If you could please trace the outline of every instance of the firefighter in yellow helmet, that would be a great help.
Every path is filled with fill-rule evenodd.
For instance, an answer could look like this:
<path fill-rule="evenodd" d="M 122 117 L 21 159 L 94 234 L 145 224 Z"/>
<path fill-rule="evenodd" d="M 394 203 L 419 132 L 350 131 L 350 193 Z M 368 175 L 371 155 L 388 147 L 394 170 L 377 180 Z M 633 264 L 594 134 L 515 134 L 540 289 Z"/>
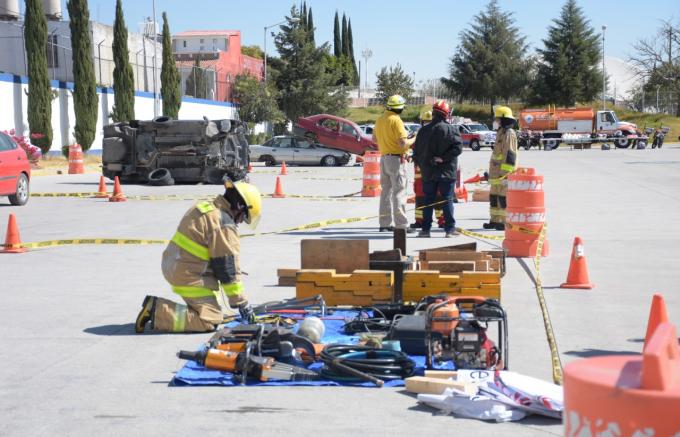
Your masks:
<path fill-rule="evenodd" d="M 490 222 L 482 225 L 486 229 L 505 230 L 506 211 L 507 175 L 515 170 L 517 163 L 518 140 L 514 129 L 515 119 L 510 108 L 505 106 L 500 106 L 495 109 L 494 129 L 498 130 L 490 161 L 488 174 L 490 187 Z"/>
<path fill-rule="evenodd" d="M 242 319 L 248 322 L 254 322 L 254 315 L 241 282 L 239 261 L 240 243 L 236 225 L 245 222 L 254 228 L 260 219 L 261 211 L 261 194 L 255 186 L 242 181 L 234 182 L 227 180 L 225 184 L 225 193 L 216 197 L 213 201 L 200 202 L 186 212 L 163 254 L 162 261 L 162 272 L 174 292 L 183 298 L 184 304 L 153 296 L 146 296 L 136 320 L 135 331 L 141 334 L 148 325 L 149 330 L 163 332 L 212 332 L 224 319 L 217 297 L 221 293 L 226 294 L 230 307 L 238 310 Z"/>

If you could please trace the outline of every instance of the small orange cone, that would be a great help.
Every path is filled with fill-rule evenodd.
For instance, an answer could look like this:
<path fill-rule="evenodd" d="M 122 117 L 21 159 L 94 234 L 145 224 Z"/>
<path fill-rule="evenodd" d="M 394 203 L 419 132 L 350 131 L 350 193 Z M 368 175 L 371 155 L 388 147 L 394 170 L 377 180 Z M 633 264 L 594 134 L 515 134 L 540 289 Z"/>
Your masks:
<path fill-rule="evenodd" d="M 249 173 L 253 171 L 253 167 L 251 163 L 249 163 L 247 169 L 247 170 Z"/>
<path fill-rule="evenodd" d="M 107 192 L 107 190 L 105 180 L 103 175 L 101 176 L 100 177 L 99 186 L 97 194 L 94 196 L 97 198 L 108 198 L 109 196 Z"/>
<path fill-rule="evenodd" d="M 654 294 L 649 316 L 645 339 L 645 348 L 659 325 L 668 321 L 668 316 L 664 298 L 659 294 Z"/>
<path fill-rule="evenodd" d="M 583 245 L 581 238 L 577 236 L 574 240 L 571 260 L 566 282 L 561 285 L 560 288 L 579 289 L 592 289 L 594 285 L 590 283 L 587 265 Z"/>
<path fill-rule="evenodd" d="M 119 180 L 119 176 L 115 176 L 114 181 L 114 187 L 113 194 L 109 199 L 110 202 L 122 202 L 127 200 L 125 196 L 122 191 Z"/>
<path fill-rule="evenodd" d="M 28 250 L 22 246 L 18 227 L 16 223 L 16 219 L 14 215 L 10 213 L 8 223 L 5 243 L 2 250 L 0 250 L 0 253 L 22 253 Z"/>
<path fill-rule="evenodd" d="M 274 198 L 282 198 L 286 197 L 284 191 L 283 193 L 282 185 L 280 179 L 281 178 L 277 176 L 276 180 L 275 191 L 272 196 Z"/>
<path fill-rule="evenodd" d="M 281 168 L 280 175 L 287 175 L 287 169 L 285 161 L 283 161 L 282 164 Z"/>

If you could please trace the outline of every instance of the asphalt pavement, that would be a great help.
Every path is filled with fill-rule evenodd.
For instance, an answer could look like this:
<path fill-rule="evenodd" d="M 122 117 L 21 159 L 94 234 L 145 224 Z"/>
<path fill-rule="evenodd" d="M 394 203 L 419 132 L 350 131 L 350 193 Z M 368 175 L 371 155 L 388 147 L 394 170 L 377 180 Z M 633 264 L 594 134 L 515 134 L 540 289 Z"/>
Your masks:
<path fill-rule="evenodd" d="M 195 349 L 208 335 L 134 335 L 133 322 L 146 293 L 177 300 L 159 272 L 163 245 L 78 245 L 37 249 L 21 255 L 0 255 L 0 299 L 3 311 L 0 336 L 0 436 L 74 435 L 263 435 L 268 434 L 323 435 L 421 435 L 439 433 L 485 436 L 563 434 L 559 421 L 533 417 L 517 423 L 493 424 L 435 414 L 432 409 L 418 405 L 413 396 L 400 389 L 313 387 L 171 387 L 169 383 L 184 362 L 174 356 L 179 349 Z M 680 326 L 680 270 L 677 266 L 680 253 L 680 145 L 667 145 L 661 150 L 595 150 L 520 151 L 519 165 L 534 167 L 545 179 L 550 254 L 540 263 L 543 283 L 562 362 L 604 354 L 640 353 L 652 294 L 663 293 L 671 320 Z M 24 242 L 79 238 L 169 239 L 193 200 L 131 200 L 118 204 L 96 199 L 34 197 L 25 207 L 11 207 L 4 197 L 0 199 L 0 225 L 3 230 L 9 213 L 15 213 Z M 242 260 L 245 287 L 253 304 L 295 296 L 293 287 L 277 287 L 276 268 L 299 266 L 301 238 L 370 238 L 370 250 L 391 249 L 391 235 L 377 232 L 377 219 L 362 222 L 242 239 Z M 502 287 L 502 302 L 509 316 L 511 370 L 551 381 L 550 353 L 531 276 L 532 260 L 509 259 Z M 326 219 L 377 215 L 378 198 L 354 198 L 350 200 L 264 199 L 263 218 L 257 231 L 273 231 Z M 291 194 L 343 196 L 361 190 L 361 168 L 289 167 L 289 175 L 282 177 L 284 192 Z M 566 277 L 574 236 L 583 238 L 593 291 L 557 289 Z M 32 192 L 96 192 L 97 174 L 34 177 Z M 217 195 L 220 187 L 205 185 L 158 187 L 123 186 L 127 195 Z M 468 203 L 455 205 L 458 226 L 477 231 L 488 217 L 488 203 Z M 489 148 L 478 152 L 466 150 L 460 159 L 465 178 L 488 166 Z M 408 238 L 408 251 L 471 241 L 463 236 L 450 240 L 437 230 L 431 239 Z M 265 193 L 273 193 L 276 169 L 256 167 L 251 180 Z M 480 248 L 491 248 L 494 242 L 479 242 Z"/>

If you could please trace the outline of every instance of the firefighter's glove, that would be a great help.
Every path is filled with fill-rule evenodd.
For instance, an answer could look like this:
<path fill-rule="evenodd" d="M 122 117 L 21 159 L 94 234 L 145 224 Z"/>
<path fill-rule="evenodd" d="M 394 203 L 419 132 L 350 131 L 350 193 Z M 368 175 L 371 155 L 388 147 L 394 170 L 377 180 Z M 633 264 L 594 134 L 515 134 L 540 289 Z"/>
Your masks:
<path fill-rule="evenodd" d="M 255 314 L 253 310 L 251 305 L 246 302 L 238 306 L 238 310 L 241 318 L 245 323 L 251 324 L 255 323 Z"/>

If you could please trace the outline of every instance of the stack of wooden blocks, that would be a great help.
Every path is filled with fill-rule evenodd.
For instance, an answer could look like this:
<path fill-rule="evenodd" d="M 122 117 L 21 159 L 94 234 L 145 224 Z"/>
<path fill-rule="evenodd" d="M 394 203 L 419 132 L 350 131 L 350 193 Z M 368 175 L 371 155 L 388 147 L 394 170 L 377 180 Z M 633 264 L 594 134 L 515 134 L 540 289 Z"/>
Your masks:
<path fill-rule="evenodd" d="M 416 302 L 429 295 L 444 294 L 456 296 L 480 296 L 500 300 L 501 294 L 500 274 L 493 272 L 480 272 L 468 271 L 457 274 L 443 274 L 438 271 L 425 270 L 409 271 L 404 273 L 403 300 Z"/>
<path fill-rule="evenodd" d="M 392 271 L 364 270 L 356 270 L 350 274 L 339 274 L 333 269 L 305 269 L 297 271 L 296 292 L 296 298 L 301 299 L 312 297 L 321 294 L 327 305 L 335 306 L 340 305 L 369 306 L 377 303 L 390 302 L 392 298 L 394 275 Z"/>

